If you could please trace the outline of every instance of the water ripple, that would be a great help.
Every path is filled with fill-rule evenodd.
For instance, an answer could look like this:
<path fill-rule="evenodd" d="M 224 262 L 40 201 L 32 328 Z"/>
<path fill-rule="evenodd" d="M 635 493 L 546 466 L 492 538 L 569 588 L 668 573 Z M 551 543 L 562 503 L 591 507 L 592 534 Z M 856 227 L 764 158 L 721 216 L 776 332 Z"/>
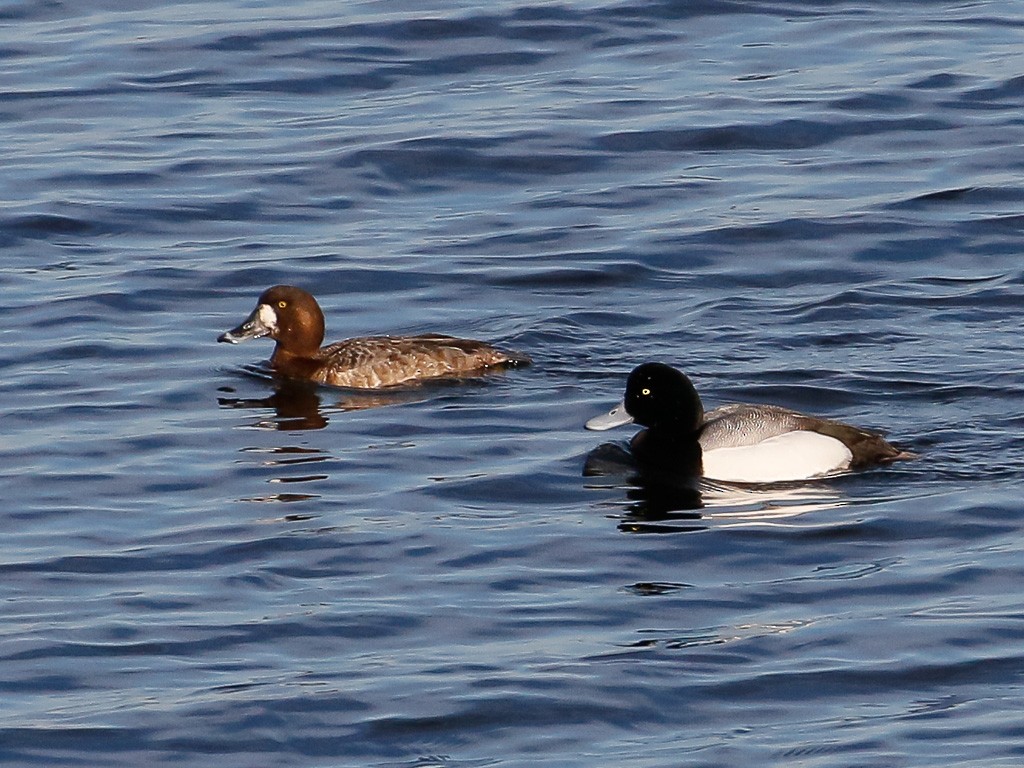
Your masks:
<path fill-rule="evenodd" d="M 225 1 L 101 8 L 26 1 L 0 11 L 18 33 L 0 48 L 7 75 L 0 124 L 5 139 L 3 352 L 5 531 L 1 760 L 18 765 L 180 763 L 385 766 L 610 765 L 1017 765 L 1021 748 L 1019 717 L 1022 433 L 1020 99 L 1024 66 L 1017 18 L 995 5 L 811 7 L 790 2 L 452 3 L 430 7 L 302 2 L 268 8 Z M 623 468 L 626 429 L 604 445 L 581 424 L 619 399 L 628 370 L 650 358 L 684 367 L 708 404 L 764 400 L 879 429 L 920 455 L 916 460 L 812 483 L 751 487 L 654 481 Z M 275 283 L 302 284 L 321 299 L 331 340 L 366 334 L 439 332 L 485 339 L 530 352 L 534 366 L 478 379 L 366 394 L 281 380 L 268 365 L 269 340 L 230 348 L 215 343 Z"/>

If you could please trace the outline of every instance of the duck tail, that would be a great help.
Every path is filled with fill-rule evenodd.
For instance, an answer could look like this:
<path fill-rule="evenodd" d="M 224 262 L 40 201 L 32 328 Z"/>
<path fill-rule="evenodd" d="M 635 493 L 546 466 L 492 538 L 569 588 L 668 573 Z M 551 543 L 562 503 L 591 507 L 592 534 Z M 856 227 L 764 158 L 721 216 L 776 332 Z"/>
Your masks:
<path fill-rule="evenodd" d="M 893 455 L 890 456 L 885 459 L 886 462 L 917 459 L 920 455 L 914 452 L 894 447 L 897 452 Z"/>
<path fill-rule="evenodd" d="M 512 367 L 528 366 L 532 364 L 532 359 L 527 355 L 519 352 L 506 350 L 499 350 L 503 358 L 500 364 Z"/>

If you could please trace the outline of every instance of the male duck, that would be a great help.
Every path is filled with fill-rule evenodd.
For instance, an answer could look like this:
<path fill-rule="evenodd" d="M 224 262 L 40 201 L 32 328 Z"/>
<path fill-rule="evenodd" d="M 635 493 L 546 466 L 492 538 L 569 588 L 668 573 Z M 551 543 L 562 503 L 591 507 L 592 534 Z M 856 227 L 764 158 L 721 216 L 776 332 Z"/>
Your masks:
<path fill-rule="evenodd" d="M 268 336 L 277 342 L 270 360 L 272 367 L 282 375 L 341 387 L 374 389 L 439 377 L 477 374 L 491 368 L 529 364 L 529 358 L 523 355 L 498 349 L 479 341 L 434 334 L 410 336 L 379 336 L 355 338 L 321 347 L 325 331 L 324 316 L 314 297 L 300 288 L 280 284 L 264 291 L 251 314 L 241 325 L 221 335 L 217 341 L 232 343 Z"/>
<path fill-rule="evenodd" d="M 689 378 L 679 371 L 662 363 L 644 363 L 633 370 L 628 378 L 624 402 L 607 414 L 587 421 L 587 429 L 602 430 L 633 422 L 648 428 L 634 436 L 629 446 L 634 459 L 642 465 L 667 469 L 692 456 L 697 445 L 704 477 L 721 481 L 757 483 L 795 481 L 912 457 L 884 440 L 879 434 L 835 421 L 809 416 L 777 406 L 740 404 L 721 406 L 705 414 L 701 400 Z"/>

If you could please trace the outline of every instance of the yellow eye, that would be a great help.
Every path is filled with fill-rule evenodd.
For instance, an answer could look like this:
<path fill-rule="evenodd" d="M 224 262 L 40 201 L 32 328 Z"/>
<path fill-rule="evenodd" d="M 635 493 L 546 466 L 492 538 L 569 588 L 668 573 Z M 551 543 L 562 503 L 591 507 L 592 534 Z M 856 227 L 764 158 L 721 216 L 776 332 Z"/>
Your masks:
<path fill-rule="evenodd" d="M 647 396 L 651 395 L 651 390 L 648 388 L 643 388 L 641 391 L 642 395 Z"/>
<path fill-rule="evenodd" d="M 284 309 L 287 305 L 287 301 L 283 300 L 278 301 L 278 306 L 280 309 Z"/>

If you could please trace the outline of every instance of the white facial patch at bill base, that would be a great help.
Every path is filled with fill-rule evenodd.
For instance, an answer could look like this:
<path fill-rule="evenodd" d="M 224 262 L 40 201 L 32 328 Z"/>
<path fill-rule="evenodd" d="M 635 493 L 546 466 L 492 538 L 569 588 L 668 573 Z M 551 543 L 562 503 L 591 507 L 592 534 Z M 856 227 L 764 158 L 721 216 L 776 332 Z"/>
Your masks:
<path fill-rule="evenodd" d="M 277 326 L 277 316 L 275 311 L 270 305 L 264 304 L 260 304 L 258 311 L 258 319 L 261 325 L 268 331 L 276 330 Z"/>

